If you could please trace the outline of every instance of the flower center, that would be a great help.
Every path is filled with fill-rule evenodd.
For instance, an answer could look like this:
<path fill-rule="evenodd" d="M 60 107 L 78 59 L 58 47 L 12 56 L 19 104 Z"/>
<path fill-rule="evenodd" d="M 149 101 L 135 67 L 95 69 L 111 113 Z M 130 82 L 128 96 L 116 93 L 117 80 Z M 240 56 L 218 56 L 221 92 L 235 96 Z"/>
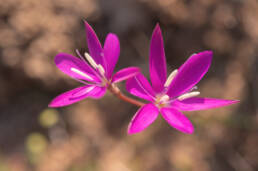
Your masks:
<path fill-rule="evenodd" d="M 89 63 L 94 69 L 98 71 L 101 77 L 102 82 L 102 86 L 105 86 L 111 82 L 106 78 L 105 73 L 105 71 L 102 65 L 101 64 L 97 64 L 93 58 L 92 58 L 86 51 L 84 55 L 85 57 Z"/>
<path fill-rule="evenodd" d="M 168 95 L 164 94 L 166 95 L 157 95 L 155 99 L 155 105 L 159 108 L 164 107 L 168 104 L 169 100 L 170 99 Z"/>

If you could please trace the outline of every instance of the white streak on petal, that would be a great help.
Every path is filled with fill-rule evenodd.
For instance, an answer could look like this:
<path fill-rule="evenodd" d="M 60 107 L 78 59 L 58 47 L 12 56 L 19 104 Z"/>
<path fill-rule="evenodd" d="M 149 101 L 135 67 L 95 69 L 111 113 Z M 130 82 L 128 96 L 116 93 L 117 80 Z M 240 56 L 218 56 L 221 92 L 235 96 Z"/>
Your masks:
<path fill-rule="evenodd" d="M 87 93 L 94 89 L 95 87 L 96 86 L 92 86 L 88 88 L 85 90 L 85 93 Z"/>

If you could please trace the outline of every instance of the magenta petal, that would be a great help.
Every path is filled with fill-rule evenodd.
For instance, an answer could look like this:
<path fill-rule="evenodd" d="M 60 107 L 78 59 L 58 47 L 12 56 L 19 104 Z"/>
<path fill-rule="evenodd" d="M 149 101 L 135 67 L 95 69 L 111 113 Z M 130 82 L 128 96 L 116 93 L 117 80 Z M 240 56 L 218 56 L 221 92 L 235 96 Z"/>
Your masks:
<path fill-rule="evenodd" d="M 134 134 L 142 131 L 150 125 L 157 117 L 159 113 L 159 111 L 157 107 L 152 104 L 146 104 L 137 111 L 130 123 L 128 129 L 128 134 Z"/>
<path fill-rule="evenodd" d="M 194 85 L 198 83 L 208 70 L 210 66 L 212 58 L 212 52 L 210 51 L 205 51 L 191 56 L 179 69 L 178 73 L 173 80 L 168 89 L 168 90 L 167 94 L 171 97 L 175 97 L 180 95 L 186 92 L 191 89 Z"/>
<path fill-rule="evenodd" d="M 97 64 L 101 64 L 104 67 L 106 67 L 106 64 L 103 57 L 103 50 L 101 45 L 96 34 L 90 25 L 85 21 L 86 35 L 88 47 L 90 54 L 93 58 Z"/>
<path fill-rule="evenodd" d="M 180 131 L 187 134 L 192 134 L 194 130 L 194 128 L 193 126 L 187 117 L 185 117 L 182 113 L 177 110 L 173 108 L 162 108 L 161 111 L 161 113 L 163 117 L 171 126 Z"/>
<path fill-rule="evenodd" d="M 137 67 L 127 67 L 129 68 L 125 68 L 120 70 L 116 73 L 114 75 L 112 79 L 112 82 L 115 83 L 128 79 L 135 76 L 136 75 L 140 72 L 140 69 Z"/>
<path fill-rule="evenodd" d="M 164 48 L 162 35 L 161 30 L 158 24 L 157 24 L 153 32 L 150 47 L 150 69 L 150 77 L 152 85 L 155 91 L 158 92 L 162 91 L 164 87 L 164 84 L 167 78 L 166 63 Z"/>
<path fill-rule="evenodd" d="M 93 70 L 86 62 L 81 60 L 78 58 L 68 54 L 63 53 L 59 53 L 55 58 L 55 63 L 58 68 L 66 74 L 76 79 L 84 80 L 92 82 L 100 82 L 100 80 L 94 75 L 94 71 Z"/>
<path fill-rule="evenodd" d="M 60 107 L 69 105 L 89 97 L 97 99 L 102 97 L 105 93 L 106 89 L 105 87 L 100 87 L 92 85 L 84 85 L 86 86 L 79 87 L 72 90 L 66 92 L 60 95 L 53 99 L 49 105 L 49 107 Z"/>
<path fill-rule="evenodd" d="M 105 41 L 104 48 L 104 55 L 107 65 L 107 78 L 111 78 L 112 74 L 119 57 L 120 51 L 120 46 L 118 37 L 114 34 L 109 33 Z"/>
<path fill-rule="evenodd" d="M 173 104 L 178 110 L 185 111 L 205 110 L 207 109 L 216 108 L 233 104 L 240 102 L 237 100 L 226 100 L 222 99 L 206 98 L 200 98 L 195 97 L 187 99 L 181 101 L 177 101 L 173 102 L 172 106 Z"/>
<path fill-rule="evenodd" d="M 148 81 L 141 73 L 132 78 L 127 80 L 126 83 L 126 90 L 130 93 L 140 98 L 142 98 L 149 101 L 153 101 L 153 97 L 155 97 L 155 93 Z"/>

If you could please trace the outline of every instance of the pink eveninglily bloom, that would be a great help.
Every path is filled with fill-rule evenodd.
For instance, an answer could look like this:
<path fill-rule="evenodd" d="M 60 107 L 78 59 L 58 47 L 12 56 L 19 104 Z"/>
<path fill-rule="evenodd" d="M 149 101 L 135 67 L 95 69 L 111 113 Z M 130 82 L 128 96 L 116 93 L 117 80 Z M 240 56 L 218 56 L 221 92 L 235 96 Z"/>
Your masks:
<path fill-rule="evenodd" d="M 103 49 L 94 31 L 89 24 L 85 22 L 87 42 L 89 51 L 90 54 L 86 53 L 84 58 L 78 52 L 79 58 L 75 57 L 71 55 L 64 53 L 58 54 L 55 58 L 55 62 L 57 67 L 66 74 L 85 85 L 74 89 L 64 93 L 56 97 L 49 105 L 51 107 L 60 107 L 68 105 L 77 102 L 86 98 L 92 98 L 97 99 L 102 97 L 105 93 L 108 87 L 113 85 L 113 84 L 127 79 L 136 75 L 140 70 L 136 67 L 131 67 L 125 68 L 114 74 L 112 74 L 120 54 L 120 46 L 118 38 L 115 34 L 109 33 L 106 38 Z"/>
<path fill-rule="evenodd" d="M 151 85 L 148 81 L 142 74 L 140 74 L 126 81 L 126 89 L 132 94 L 150 102 L 143 106 L 137 111 L 128 128 L 128 133 L 131 134 L 137 133 L 143 130 L 151 124 L 157 118 L 160 113 L 169 124 L 176 129 L 184 133 L 191 134 L 194 130 L 193 126 L 186 116 L 185 117 L 180 111 L 189 111 L 202 110 L 224 106 L 239 102 L 235 100 L 228 100 L 209 98 L 205 98 L 195 97 L 201 93 L 193 90 L 196 89 L 195 85 L 199 82 L 208 70 L 210 66 L 212 58 L 212 51 L 206 51 L 194 54 L 177 70 L 173 71 L 167 79 L 166 61 L 163 44 L 163 40 L 161 31 L 158 24 L 153 31 L 150 47 L 150 61 L 149 68 Z"/>

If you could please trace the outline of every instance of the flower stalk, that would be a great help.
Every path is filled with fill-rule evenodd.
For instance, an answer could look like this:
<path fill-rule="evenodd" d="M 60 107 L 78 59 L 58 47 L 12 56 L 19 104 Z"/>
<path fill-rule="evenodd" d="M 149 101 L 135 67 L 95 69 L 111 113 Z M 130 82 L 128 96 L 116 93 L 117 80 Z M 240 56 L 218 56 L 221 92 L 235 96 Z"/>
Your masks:
<path fill-rule="evenodd" d="M 118 87 L 112 84 L 108 86 L 108 90 L 115 96 L 120 99 L 126 102 L 130 103 L 139 107 L 141 107 L 145 105 L 146 104 L 142 102 L 135 99 L 129 97 L 122 93 Z"/>

